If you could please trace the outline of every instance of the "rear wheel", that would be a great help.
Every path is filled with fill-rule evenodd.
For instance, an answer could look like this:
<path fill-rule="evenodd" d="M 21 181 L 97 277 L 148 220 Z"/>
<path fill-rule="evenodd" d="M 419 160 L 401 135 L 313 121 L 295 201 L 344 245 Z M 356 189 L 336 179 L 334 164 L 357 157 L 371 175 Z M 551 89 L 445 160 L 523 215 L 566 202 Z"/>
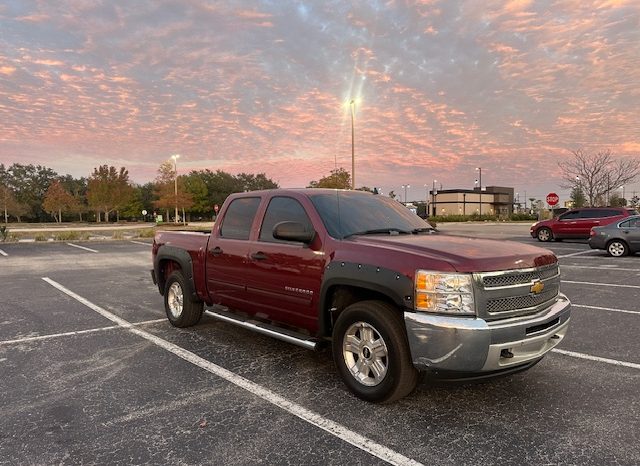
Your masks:
<path fill-rule="evenodd" d="M 181 271 L 173 271 L 165 283 L 164 299 L 165 309 L 168 319 L 173 326 L 180 327 L 186 327 L 194 325 L 198 323 L 203 313 L 203 303 L 197 300 L 193 300 L 186 280 Z"/>
<path fill-rule="evenodd" d="M 412 364 L 409 347 L 401 315 L 396 308 L 382 301 L 362 301 L 349 306 L 340 314 L 334 328 L 333 337 L 333 357 L 340 376 L 349 389 L 359 398 L 372 402 L 390 402 L 406 396 L 415 388 L 418 378 L 418 372 Z"/>
<path fill-rule="evenodd" d="M 625 256 L 629 253 L 629 249 L 627 245 L 624 241 L 618 240 L 612 240 L 607 245 L 607 252 L 610 256 L 615 257 L 620 257 Z"/>
<path fill-rule="evenodd" d="M 536 235 L 538 240 L 542 242 L 547 242 L 552 240 L 553 238 L 552 232 L 549 228 L 543 227 L 538 230 Z"/>

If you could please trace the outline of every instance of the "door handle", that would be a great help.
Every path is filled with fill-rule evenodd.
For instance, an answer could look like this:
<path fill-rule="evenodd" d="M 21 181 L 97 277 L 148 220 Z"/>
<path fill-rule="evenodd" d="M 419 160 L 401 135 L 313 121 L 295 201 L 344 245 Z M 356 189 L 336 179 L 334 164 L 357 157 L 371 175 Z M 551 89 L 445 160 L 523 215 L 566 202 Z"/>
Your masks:
<path fill-rule="evenodd" d="M 218 256 L 222 255 L 223 252 L 221 248 L 219 247 L 215 247 L 214 249 L 210 250 L 210 254 L 213 256 Z"/>
<path fill-rule="evenodd" d="M 256 260 L 265 260 L 268 258 L 267 255 L 260 251 L 261 252 L 257 252 L 250 255 L 251 259 Z"/>

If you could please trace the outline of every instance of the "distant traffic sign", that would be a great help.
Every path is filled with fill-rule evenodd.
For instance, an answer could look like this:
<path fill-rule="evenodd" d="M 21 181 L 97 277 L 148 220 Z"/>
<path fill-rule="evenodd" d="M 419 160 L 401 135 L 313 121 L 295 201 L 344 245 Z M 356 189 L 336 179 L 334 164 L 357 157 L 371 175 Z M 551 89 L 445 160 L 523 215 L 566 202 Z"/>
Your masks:
<path fill-rule="evenodd" d="M 559 201 L 559 197 L 556 193 L 550 192 L 546 197 L 546 201 L 548 205 L 553 206 L 557 205 Z"/>

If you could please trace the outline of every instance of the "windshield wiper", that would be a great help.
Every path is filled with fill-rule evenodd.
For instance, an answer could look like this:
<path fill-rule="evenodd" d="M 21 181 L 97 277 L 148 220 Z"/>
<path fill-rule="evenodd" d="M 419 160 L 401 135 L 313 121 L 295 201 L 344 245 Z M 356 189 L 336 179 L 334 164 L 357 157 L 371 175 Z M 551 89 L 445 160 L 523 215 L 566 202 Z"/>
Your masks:
<path fill-rule="evenodd" d="M 381 228 L 379 229 L 373 229 L 356 232 L 346 235 L 342 238 L 347 238 L 352 236 L 361 235 L 386 234 L 393 235 L 406 234 L 410 234 L 413 232 L 396 228 Z"/>

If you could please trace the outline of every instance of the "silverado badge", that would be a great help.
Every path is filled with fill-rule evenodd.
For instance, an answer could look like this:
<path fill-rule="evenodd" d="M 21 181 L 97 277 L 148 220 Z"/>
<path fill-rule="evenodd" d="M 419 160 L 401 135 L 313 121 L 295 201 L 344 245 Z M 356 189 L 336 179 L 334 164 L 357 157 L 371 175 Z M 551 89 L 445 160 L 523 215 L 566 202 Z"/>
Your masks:
<path fill-rule="evenodd" d="M 531 285 L 530 290 L 530 292 L 535 295 L 536 295 L 542 292 L 545 286 L 544 285 L 541 281 L 537 280 Z"/>

